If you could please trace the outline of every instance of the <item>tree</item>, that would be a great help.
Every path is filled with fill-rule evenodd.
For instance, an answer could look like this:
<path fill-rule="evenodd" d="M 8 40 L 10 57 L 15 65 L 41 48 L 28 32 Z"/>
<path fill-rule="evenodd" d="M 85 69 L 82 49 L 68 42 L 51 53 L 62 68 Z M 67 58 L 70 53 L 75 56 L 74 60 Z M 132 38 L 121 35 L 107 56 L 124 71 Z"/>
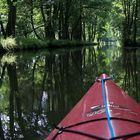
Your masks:
<path fill-rule="evenodd" d="M 46 1 L 40 0 L 40 7 L 42 18 L 42 20 L 44 24 L 45 37 L 50 39 L 54 39 L 55 37 L 55 36 L 53 28 L 53 24 L 52 20 L 53 22 L 53 18 L 52 14 L 54 10 L 54 3 L 53 3 L 50 1 Z"/>
<path fill-rule="evenodd" d="M 17 0 L 7 0 L 8 8 L 8 21 L 6 29 L 6 35 L 9 36 L 15 36 L 15 32 L 16 18 L 16 12 Z"/>

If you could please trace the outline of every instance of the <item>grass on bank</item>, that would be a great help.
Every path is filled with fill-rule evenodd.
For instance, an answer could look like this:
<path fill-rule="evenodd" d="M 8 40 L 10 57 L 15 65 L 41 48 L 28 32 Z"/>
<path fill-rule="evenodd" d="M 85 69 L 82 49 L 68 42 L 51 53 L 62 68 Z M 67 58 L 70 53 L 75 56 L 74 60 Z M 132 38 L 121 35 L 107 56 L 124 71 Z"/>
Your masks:
<path fill-rule="evenodd" d="M 17 44 L 15 38 L 7 37 L 6 39 L 2 38 L 0 40 L 0 46 L 1 50 L 2 48 L 7 51 L 15 49 L 17 46 Z"/>
<path fill-rule="evenodd" d="M 75 41 L 65 40 L 49 40 L 43 39 L 43 40 L 32 38 L 15 38 L 9 37 L 5 39 L 3 38 L 0 39 L 0 47 L 1 51 L 2 49 L 6 51 L 21 50 L 37 49 L 48 48 L 52 48 L 71 47 L 90 45 L 93 45 L 93 43 L 77 41 L 73 40 Z"/>
<path fill-rule="evenodd" d="M 19 50 L 24 49 L 34 49 L 47 48 L 48 46 L 48 40 L 44 40 L 44 41 L 39 39 L 31 38 L 16 38 L 16 41 L 18 45 L 18 49 L 21 49 Z"/>
<path fill-rule="evenodd" d="M 26 38 L 17 38 L 7 37 L 6 39 L 2 38 L 0 40 L 0 50 L 2 50 L 2 49 L 6 51 L 20 50 L 31 49 L 37 49 L 44 48 L 48 47 L 48 45 L 47 41 L 39 40 L 40 39 Z"/>

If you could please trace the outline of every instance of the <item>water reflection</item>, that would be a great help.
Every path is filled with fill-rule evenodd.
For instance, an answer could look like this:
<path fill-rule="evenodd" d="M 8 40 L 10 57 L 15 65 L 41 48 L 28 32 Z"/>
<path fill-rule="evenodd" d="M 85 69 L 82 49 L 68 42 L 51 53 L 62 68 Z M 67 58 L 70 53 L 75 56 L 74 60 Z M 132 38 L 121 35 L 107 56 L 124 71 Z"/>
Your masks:
<path fill-rule="evenodd" d="M 138 91 L 139 93 L 139 83 L 138 76 L 140 71 L 139 62 L 138 63 L 139 56 L 138 51 L 135 50 L 137 49 L 129 49 L 131 50 L 127 49 L 129 50 L 123 50 L 123 64 L 125 72 L 124 78 L 124 82 L 123 85 L 125 90 L 138 101 L 140 101 L 139 95 Z"/>
<path fill-rule="evenodd" d="M 0 138 L 12 140 L 17 139 L 43 139 L 43 137 L 47 136 L 53 127 L 53 123 L 57 124 L 66 114 L 77 102 L 84 94 L 87 90 L 93 83 L 97 75 L 103 72 L 106 72 L 110 75 L 116 75 L 114 80 L 134 97 L 139 101 L 139 91 L 138 87 L 140 80 L 138 79 L 138 75 L 140 71 L 140 65 L 138 60 L 140 53 L 139 51 L 129 51 L 122 53 L 115 47 L 117 46 L 111 47 L 104 46 L 95 48 L 93 47 L 88 48 L 70 49 L 50 51 L 35 53 L 26 53 L 8 54 L 0 58 L 1 62 L 0 67 L 0 119 Z"/>

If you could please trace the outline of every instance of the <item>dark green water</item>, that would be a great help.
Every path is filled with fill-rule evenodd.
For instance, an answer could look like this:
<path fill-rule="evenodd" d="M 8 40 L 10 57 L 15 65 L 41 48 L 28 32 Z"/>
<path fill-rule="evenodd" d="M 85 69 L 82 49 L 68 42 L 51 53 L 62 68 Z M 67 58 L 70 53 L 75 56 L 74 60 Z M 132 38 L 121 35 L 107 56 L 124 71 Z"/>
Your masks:
<path fill-rule="evenodd" d="M 134 98 L 140 102 L 140 56 L 140 50 L 131 50 L 123 51 L 115 45 L 113 46 L 91 47 L 72 49 L 67 49 L 49 50 L 37 52 L 28 52 L 12 54 L 7 54 L 0 57 L 0 119 L 0 137 L 9 140 L 41 140 L 48 135 L 53 127 L 53 124 L 57 124 L 77 102 L 85 93 L 94 82 L 97 76 L 104 72 L 113 77 L 115 82 L 120 86 Z"/>

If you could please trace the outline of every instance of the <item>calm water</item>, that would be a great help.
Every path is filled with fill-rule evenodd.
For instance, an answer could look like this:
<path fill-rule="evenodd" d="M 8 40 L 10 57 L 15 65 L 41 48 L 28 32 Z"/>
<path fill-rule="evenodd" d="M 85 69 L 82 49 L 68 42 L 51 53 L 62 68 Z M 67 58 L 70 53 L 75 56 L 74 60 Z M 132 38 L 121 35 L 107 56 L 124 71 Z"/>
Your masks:
<path fill-rule="evenodd" d="M 103 72 L 113 76 L 115 82 L 120 86 L 134 98 L 140 102 L 140 56 L 140 50 L 130 50 L 124 51 L 115 45 L 111 46 L 105 46 L 99 47 L 91 47 L 72 49 L 67 49 L 49 50 L 37 52 L 28 52 L 12 54 L 6 54 L 0 57 L 0 119 L 0 135 L 1 139 L 12 140 L 24 140 L 41 140 L 48 135 L 53 127 L 53 124 L 57 124 L 85 93 L 88 89 L 94 82 L 96 77 Z"/>

